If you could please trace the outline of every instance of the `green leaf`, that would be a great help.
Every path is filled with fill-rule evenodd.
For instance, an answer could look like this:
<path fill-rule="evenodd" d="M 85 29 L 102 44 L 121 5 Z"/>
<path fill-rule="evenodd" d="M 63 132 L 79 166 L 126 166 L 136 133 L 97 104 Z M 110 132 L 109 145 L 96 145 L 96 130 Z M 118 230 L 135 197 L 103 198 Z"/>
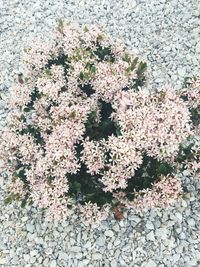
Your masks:
<path fill-rule="evenodd" d="M 26 206 L 27 202 L 27 198 L 24 198 L 21 203 L 21 208 L 24 208 Z"/>
<path fill-rule="evenodd" d="M 79 182 L 75 181 L 72 186 L 73 187 L 73 191 L 78 192 L 79 192 L 81 188 L 81 184 Z"/>
<path fill-rule="evenodd" d="M 84 78 L 84 73 L 81 71 L 79 75 L 79 77 L 82 81 Z"/>
<path fill-rule="evenodd" d="M 125 53 L 123 60 L 129 63 L 130 63 L 131 60 L 129 54 L 127 53 Z"/>
<path fill-rule="evenodd" d="M 96 67 L 94 66 L 91 67 L 91 72 L 94 73 L 96 73 Z"/>
<path fill-rule="evenodd" d="M 62 19 L 58 19 L 57 28 L 58 31 L 63 34 L 63 29 L 64 27 Z"/>
<path fill-rule="evenodd" d="M 48 76 L 52 76 L 52 73 L 50 69 L 46 68 L 45 70 L 45 74 Z"/>
<path fill-rule="evenodd" d="M 26 122 L 26 118 L 23 114 L 20 116 L 20 120 L 24 122 Z"/>
<path fill-rule="evenodd" d="M 170 171 L 171 173 L 173 169 L 169 164 L 165 163 L 161 163 L 158 168 L 158 174 L 166 175 L 170 173 Z"/>
<path fill-rule="evenodd" d="M 159 168 L 158 169 L 159 173 L 165 175 L 167 174 L 167 169 L 165 165 L 164 164 L 160 164 Z"/>
<path fill-rule="evenodd" d="M 83 30 L 84 32 L 88 32 L 90 30 L 86 27 L 88 26 L 84 26 Z"/>
<path fill-rule="evenodd" d="M 48 183 L 51 183 L 54 179 L 54 177 L 50 175 L 47 177 Z"/>
<path fill-rule="evenodd" d="M 144 62 L 140 62 L 138 66 L 137 72 L 138 76 L 141 76 L 143 74 L 147 67 L 147 64 Z"/>
<path fill-rule="evenodd" d="M 4 203 L 5 205 L 10 204 L 13 200 L 13 196 L 9 195 L 11 196 L 9 196 L 4 199 Z"/>
<path fill-rule="evenodd" d="M 33 108 L 33 107 L 26 107 L 22 110 L 25 112 L 29 112 L 34 109 Z"/>
<path fill-rule="evenodd" d="M 69 114 L 69 118 L 70 118 L 74 119 L 76 117 L 76 113 L 77 112 L 73 111 Z"/>
<path fill-rule="evenodd" d="M 131 70 L 135 70 L 134 69 L 137 63 L 139 58 L 137 56 L 131 63 Z"/>

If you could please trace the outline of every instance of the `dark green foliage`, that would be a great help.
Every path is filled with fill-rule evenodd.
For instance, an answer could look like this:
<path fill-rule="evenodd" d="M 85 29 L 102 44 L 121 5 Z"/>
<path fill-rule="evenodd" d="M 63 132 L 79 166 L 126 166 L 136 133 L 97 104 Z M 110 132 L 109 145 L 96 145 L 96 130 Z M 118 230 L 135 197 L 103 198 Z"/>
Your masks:
<path fill-rule="evenodd" d="M 57 24 L 57 29 L 59 32 L 63 34 L 63 30 L 64 26 L 62 19 L 58 19 Z"/>
<path fill-rule="evenodd" d="M 194 126 L 198 126 L 200 123 L 200 109 L 199 111 L 196 109 L 192 108 L 190 109 L 191 115 L 191 119 L 194 125 Z M 199 104 L 200 106 L 200 103 Z"/>
<path fill-rule="evenodd" d="M 135 87 L 137 88 L 143 86 L 145 81 L 145 72 L 147 68 L 147 64 L 143 62 L 140 62 L 137 68 L 136 75 L 137 73 L 137 79 L 135 79 Z"/>
<path fill-rule="evenodd" d="M 143 162 L 139 169 L 135 172 L 135 175 L 128 180 L 128 186 L 125 190 L 125 192 L 130 193 L 134 190 L 138 191 L 144 189 L 151 188 L 153 183 L 157 181 L 158 177 L 161 175 L 165 175 L 172 173 L 173 169 L 168 163 L 163 162 L 159 162 L 157 159 L 144 155 L 143 160 Z"/>
<path fill-rule="evenodd" d="M 6 205 L 12 203 L 12 202 L 14 199 L 15 198 L 11 195 L 7 196 L 4 200 L 4 204 Z"/>
<path fill-rule="evenodd" d="M 83 92 L 87 94 L 87 97 L 91 96 L 94 92 L 95 94 L 95 91 L 91 85 L 89 84 L 85 84 L 83 85 L 79 85 L 80 88 Z"/>
<path fill-rule="evenodd" d="M 28 200 L 30 205 L 31 203 L 29 200 L 29 194 L 27 193 L 21 201 L 20 198 L 21 197 L 17 194 L 13 194 L 13 193 L 9 195 L 4 199 L 4 204 L 6 205 L 11 203 L 15 200 L 18 201 L 20 200 L 21 204 L 20 206 L 23 208 L 27 205 L 25 204 L 28 204 Z"/>
<path fill-rule="evenodd" d="M 67 81 L 67 75 L 69 67 L 70 62 L 67 55 L 66 55 L 62 53 L 58 56 L 59 57 L 49 60 L 48 61 L 47 65 L 45 66 L 45 70 L 50 70 L 51 66 L 54 65 L 59 65 L 63 66 L 64 70 L 64 73 L 66 81 Z"/>
<path fill-rule="evenodd" d="M 132 87 L 138 90 L 138 89 L 144 85 L 146 79 L 145 77 L 145 73 L 147 68 L 147 64 L 144 62 L 138 62 L 139 58 L 138 57 L 134 58 L 131 62 L 131 59 L 128 53 L 125 53 L 123 60 L 129 63 L 130 65 L 127 69 L 127 71 L 128 73 L 136 69 L 136 70 L 137 77 L 136 78 L 132 80 Z M 129 87 L 126 87 L 122 89 L 126 91 L 130 89 Z"/>
<path fill-rule="evenodd" d="M 183 84 L 183 88 L 189 88 L 187 87 L 191 86 L 192 82 L 191 84 L 191 77 L 185 77 L 184 80 Z M 193 77 L 194 79 L 196 78 L 194 77 Z"/>
<path fill-rule="evenodd" d="M 108 139 L 109 136 L 113 134 L 113 135 L 117 136 L 120 135 L 120 129 L 118 125 L 113 121 L 111 120 L 110 116 L 113 110 L 111 104 L 103 101 L 100 101 L 101 105 L 101 121 L 98 123 L 96 120 L 96 112 L 94 111 L 89 114 L 88 119 L 85 125 L 86 127 L 86 129 L 85 136 L 89 136 L 90 138 L 90 140 L 95 140 L 97 141 L 103 139 L 103 138 Z"/>
<path fill-rule="evenodd" d="M 48 183 L 51 184 L 51 183 L 55 178 L 53 176 L 49 175 L 47 178 Z"/>
<path fill-rule="evenodd" d="M 29 134 L 34 137 L 34 140 L 36 143 L 37 144 L 43 145 L 44 144 L 44 140 L 41 135 L 40 131 L 36 128 L 35 128 L 31 125 L 27 125 L 27 127 L 20 131 L 19 134 L 23 135 L 25 134 Z"/>
<path fill-rule="evenodd" d="M 35 88 L 34 89 L 31 94 L 31 99 L 30 101 L 23 110 L 24 112 L 28 112 L 34 109 L 33 106 L 34 103 L 36 99 L 40 99 L 42 95 L 38 90 L 39 89 Z"/>
<path fill-rule="evenodd" d="M 45 70 L 45 74 L 48 76 L 52 76 L 52 73 L 50 69 L 46 68 Z"/>
<path fill-rule="evenodd" d="M 96 46 L 96 51 L 94 51 L 94 53 L 97 57 L 98 56 L 99 61 L 108 61 L 114 63 L 115 61 L 115 56 L 112 52 L 111 46 L 107 47 L 102 47 L 100 43 L 98 42 L 100 41 L 97 41 Z"/>
<path fill-rule="evenodd" d="M 21 203 L 21 207 L 24 208 L 27 204 L 29 195 L 28 194 L 22 199 Z"/>
<path fill-rule="evenodd" d="M 176 158 L 176 161 L 180 163 L 184 162 L 184 161 L 189 159 L 193 157 L 193 155 L 192 150 L 191 150 L 194 144 L 192 143 L 191 143 L 186 146 L 181 145 L 179 146 L 179 150 L 178 154 Z"/>
<path fill-rule="evenodd" d="M 100 206 L 107 203 L 111 203 L 113 199 L 112 195 L 113 194 L 104 192 L 102 189 L 103 188 L 101 183 L 99 180 L 100 176 L 97 175 L 93 176 L 91 174 L 87 173 L 87 167 L 82 162 L 80 171 L 76 174 L 75 175 L 69 174 L 66 175 L 68 179 L 69 183 L 69 189 L 68 194 L 69 196 L 77 198 L 81 191 L 81 200 L 78 201 L 81 203 L 92 201 L 90 202 L 95 203 Z"/>

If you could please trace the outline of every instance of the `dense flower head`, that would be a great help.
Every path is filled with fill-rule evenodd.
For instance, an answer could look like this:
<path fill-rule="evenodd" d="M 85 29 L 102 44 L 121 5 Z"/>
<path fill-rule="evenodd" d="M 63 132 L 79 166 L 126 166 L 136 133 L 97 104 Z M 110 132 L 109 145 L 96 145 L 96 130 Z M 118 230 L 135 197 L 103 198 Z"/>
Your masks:
<path fill-rule="evenodd" d="M 161 179 L 159 182 L 155 183 L 152 189 L 148 189 L 143 191 L 141 191 L 135 194 L 135 198 L 134 202 L 137 209 L 143 210 L 147 208 L 157 207 L 161 208 L 170 207 L 174 202 L 180 195 L 182 191 L 181 181 L 177 178 L 171 177 L 161 177 Z"/>
<path fill-rule="evenodd" d="M 144 72 L 147 65 L 125 49 L 123 45 L 104 34 L 95 26 L 85 27 L 82 31 L 79 26 L 64 24 L 60 21 L 56 32 L 48 43 L 40 43 L 36 42 L 25 51 L 24 62 L 28 65 L 27 77 L 21 76 L 19 82 L 10 89 L 11 95 L 8 105 L 12 109 L 7 120 L 7 125 L 1 134 L 0 150 L 1 168 L 9 173 L 10 180 L 8 190 L 14 199 L 20 197 L 25 201 L 32 200 L 38 207 L 47 209 L 48 217 L 52 219 L 61 220 L 71 215 L 75 208 L 90 224 L 95 224 L 108 216 L 109 207 L 119 201 L 128 193 L 135 193 L 135 205 L 152 207 L 157 206 L 159 200 L 161 205 L 169 205 L 178 197 L 181 190 L 179 181 L 169 175 L 172 169 L 169 164 L 173 162 L 178 153 L 180 143 L 192 134 L 191 117 L 188 106 L 177 93 L 169 88 L 151 92 L 140 89 L 145 82 Z M 193 101 L 197 94 L 191 96 Z M 193 107 L 197 105 L 192 102 Z"/>
<path fill-rule="evenodd" d="M 105 205 L 102 207 L 101 208 L 96 205 L 98 204 L 89 202 L 82 206 L 80 206 L 80 216 L 86 221 L 94 227 L 98 225 L 102 220 L 105 220 L 108 216 L 110 207 L 109 205 Z"/>
<path fill-rule="evenodd" d="M 112 114 L 113 118 L 119 123 L 121 130 L 127 138 L 131 140 L 136 144 L 136 148 L 146 152 L 150 156 L 155 157 L 161 160 L 173 160 L 177 153 L 181 142 L 191 134 L 190 113 L 186 105 L 175 92 L 169 89 L 164 89 L 159 92 L 150 92 L 143 90 L 136 92 L 132 90 L 121 92 L 116 96 L 114 105 L 113 106 L 116 112 Z"/>
<path fill-rule="evenodd" d="M 161 176 L 160 178 L 159 176 L 159 181 L 153 184 L 152 188 L 144 189 L 134 193 L 134 199 L 135 200 L 131 201 L 122 193 L 115 193 L 115 197 L 118 199 L 122 206 L 124 206 L 128 208 L 132 208 L 138 211 L 139 212 L 143 212 L 151 208 L 167 208 L 171 207 L 174 203 L 180 196 L 182 192 L 182 187 L 180 179 L 176 177 L 165 176 Z"/>

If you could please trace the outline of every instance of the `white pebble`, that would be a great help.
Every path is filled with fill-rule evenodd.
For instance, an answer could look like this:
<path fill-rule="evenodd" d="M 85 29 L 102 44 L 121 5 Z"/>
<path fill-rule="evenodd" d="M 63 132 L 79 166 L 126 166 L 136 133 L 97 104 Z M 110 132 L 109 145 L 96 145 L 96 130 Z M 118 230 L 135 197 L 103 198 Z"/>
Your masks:
<path fill-rule="evenodd" d="M 109 230 L 107 230 L 106 232 L 105 230 L 105 235 L 112 238 L 114 235 L 113 231 Z"/>
<path fill-rule="evenodd" d="M 50 267 L 57 267 L 56 260 L 53 260 L 52 262 L 51 260 Z"/>

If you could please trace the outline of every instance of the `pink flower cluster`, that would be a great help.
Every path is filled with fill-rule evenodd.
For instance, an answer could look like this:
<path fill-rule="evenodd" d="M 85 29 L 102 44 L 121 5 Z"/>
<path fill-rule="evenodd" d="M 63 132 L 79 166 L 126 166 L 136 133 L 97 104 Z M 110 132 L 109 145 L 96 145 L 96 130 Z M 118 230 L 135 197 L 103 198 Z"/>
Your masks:
<path fill-rule="evenodd" d="M 111 192 L 116 189 L 121 188 L 127 188 L 127 180 L 133 176 L 134 176 L 135 170 L 141 165 L 142 161 L 142 156 L 140 152 L 135 149 L 135 144 L 130 140 L 126 139 L 122 136 L 116 137 L 112 135 L 107 139 L 109 140 L 93 141 L 85 140 L 83 143 L 84 146 L 83 155 L 80 159 L 88 166 L 88 172 L 92 174 L 102 174 L 101 182 L 105 185 L 104 190 L 106 193 L 107 191 Z M 107 163 L 105 155 L 108 151 L 110 155 L 110 158 Z"/>
<path fill-rule="evenodd" d="M 159 160 L 173 162 L 178 152 L 179 144 L 192 133 L 191 126 L 190 113 L 187 106 L 175 91 L 167 88 L 157 92 L 150 92 L 146 90 L 137 91 L 131 88 L 137 78 L 137 61 L 133 69 L 134 55 L 128 54 L 124 47 L 119 42 L 115 42 L 109 37 L 103 34 L 97 27 L 92 26 L 81 31 L 77 25 L 65 25 L 61 23 L 52 40 L 47 43 L 35 43 L 25 52 L 24 61 L 28 66 L 28 78 L 23 77 L 20 83 L 11 88 L 11 96 L 8 104 L 12 109 L 7 122 L 7 126 L 1 134 L 0 151 L 0 158 L 5 164 L 1 167 L 10 174 L 10 181 L 9 192 L 24 196 L 26 191 L 30 198 L 38 207 L 48 209 L 48 217 L 58 220 L 63 219 L 71 215 L 74 209 L 79 209 L 80 213 L 91 223 L 96 223 L 108 216 L 108 206 L 103 206 L 101 210 L 97 205 L 90 202 L 79 208 L 75 200 L 69 194 L 69 184 L 67 174 L 76 175 L 80 170 L 82 162 L 86 165 L 88 171 L 93 177 L 98 176 L 105 192 L 110 192 L 118 199 L 121 193 L 115 194 L 116 190 L 126 189 L 128 181 L 142 164 L 144 153 Z M 161 181 L 157 183 L 149 190 L 137 192 L 133 204 L 139 207 L 169 206 L 178 197 L 181 190 L 180 181 L 172 177 L 161 177 Z M 91 113 L 95 111 L 97 124 L 101 122 L 101 102 L 110 103 L 113 110 L 110 119 L 120 127 L 120 135 L 116 136 L 113 134 L 100 140 L 91 140 L 86 134 L 86 124 Z M 105 57 L 100 60 L 99 47 L 105 52 L 107 48 L 114 58 Z M 86 92 L 82 91 L 80 85 L 90 87 L 92 94 L 88 96 Z M 81 144 L 83 148 L 80 158 L 78 158 L 76 148 Z M 24 185 L 19 175 L 23 170 Z M 192 100 L 196 99 L 197 93 L 191 96 Z"/>
<path fill-rule="evenodd" d="M 172 206 L 176 200 L 180 197 L 182 192 L 182 188 L 180 179 L 174 177 L 166 176 L 161 176 L 159 181 L 153 184 L 151 189 L 149 188 L 145 190 L 141 190 L 138 192 L 134 192 L 134 200 L 131 201 L 127 198 L 125 194 L 121 192 L 120 193 L 116 193 L 114 194 L 116 198 L 122 206 L 123 206 L 130 209 L 131 208 L 138 211 L 138 212 L 142 212 L 147 210 L 151 208 L 168 208 Z"/>
<path fill-rule="evenodd" d="M 106 219 L 108 217 L 110 208 L 110 205 L 106 204 L 102 207 L 101 208 L 96 205 L 98 204 L 89 202 L 87 203 L 84 204 L 86 205 L 80 206 L 80 215 L 83 219 L 84 220 L 88 223 L 94 227 L 96 227 L 101 221 Z"/>
<path fill-rule="evenodd" d="M 188 100 L 188 106 L 191 108 L 198 109 L 199 113 L 200 111 L 200 77 L 196 77 L 191 79 L 190 78 L 189 84 L 190 82 L 190 86 L 189 86 L 179 93 L 184 96 L 187 96 Z"/>
<path fill-rule="evenodd" d="M 114 105 L 115 113 L 112 114 L 113 118 L 119 123 L 123 136 L 135 143 L 136 149 L 144 151 L 150 156 L 154 157 L 160 160 L 173 161 L 179 149 L 179 144 L 192 133 L 191 128 L 190 113 L 186 105 L 174 91 L 170 89 L 164 89 L 159 92 L 150 92 L 143 90 L 136 92 L 130 90 L 126 92 L 122 91 L 116 95 Z"/>
<path fill-rule="evenodd" d="M 176 178 L 172 177 L 160 177 L 161 180 L 153 185 L 152 189 L 142 190 L 141 191 L 136 193 L 135 196 L 133 203 L 137 210 L 144 211 L 145 209 L 157 207 L 160 208 L 168 208 L 177 200 L 180 195 L 182 191 L 182 187 L 181 182 L 176 176 Z"/>

